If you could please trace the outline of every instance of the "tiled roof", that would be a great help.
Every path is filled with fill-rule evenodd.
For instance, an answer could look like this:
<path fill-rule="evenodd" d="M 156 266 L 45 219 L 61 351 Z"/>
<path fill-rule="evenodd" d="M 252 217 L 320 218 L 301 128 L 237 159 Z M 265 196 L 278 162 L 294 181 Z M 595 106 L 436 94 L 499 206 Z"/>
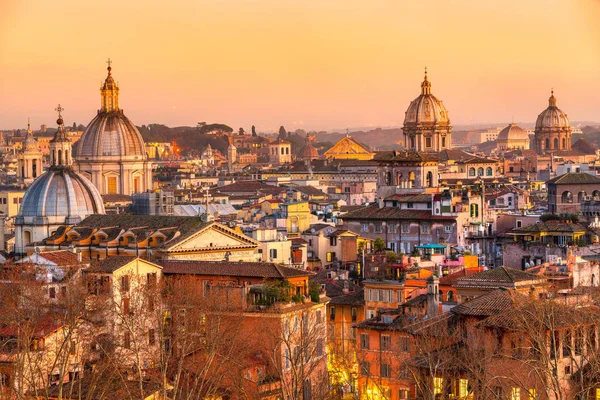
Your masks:
<path fill-rule="evenodd" d="M 548 221 L 544 222 L 539 222 L 519 228 L 515 228 L 511 229 L 508 233 L 512 233 L 516 234 L 521 233 L 530 233 L 553 232 L 565 232 L 569 233 L 580 232 L 584 232 L 588 229 L 585 226 L 579 223 L 575 223 L 555 221 Z"/>
<path fill-rule="evenodd" d="M 102 198 L 105 203 L 120 202 L 131 202 L 132 200 L 132 196 L 120 194 L 104 194 L 100 196 L 102 197 Z"/>
<path fill-rule="evenodd" d="M 41 252 L 39 255 L 45 259 L 59 266 L 70 266 L 78 264 L 78 255 L 72 251 L 66 250 L 57 251 Z"/>
<path fill-rule="evenodd" d="M 543 283 L 544 279 L 532 274 L 513 268 L 502 266 L 478 273 L 462 278 L 458 279 L 454 287 L 460 288 L 462 287 L 485 288 L 514 288 L 522 284 L 530 284 Z"/>
<path fill-rule="evenodd" d="M 364 291 L 361 287 L 359 289 L 349 293 L 333 297 L 329 296 L 329 293 L 327 293 L 327 297 L 331 297 L 329 304 L 334 305 L 341 305 L 360 306 L 364 306 L 365 302 L 364 297 Z"/>
<path fill-rule="evenodd" d="M 416 203 L 423 202 L 432 202 L 432 196 L 427 194 L 394 194 L 384 199 L 389 201 L 408 202 L 412 202 Z"/>
<path fill-rule="evenodd" d="M 437 153 L 422 152 L 408 151 L 399 151 L 395 150 L 393 151 L 385 151 L 377 152 L 374 158 L 374 160 L 383 162 L 388 161 L 416 162 L 418 163 L 423 162 L 436 162 L 440 161 L 440 155 Z"/>
<path fill-rule="evenodd" d="M 559 176 L 547 181 L 547 184 L 583 184 L 600 184 L 600 177 L 586 173 L 582 172 L 577 172 L 573 173 L 567 173 Z"/>
<path fill-rule="evenodd" d="M 506 307 L 502 313 L 492 316 L 477 324 L 478 327 L 499 328 L 510 330 L 532 330 L 536 332 L 547 330 L 553 330 L 559 328 L 571 327 L 594 323 L 596 324 L 600 323 L 600 310 L 597 306 L 579 307 L 574 307 L 552 301 L 540 302 L 528 302 L 524 301 L 522 306 L 518 307 Z"/>
<path fill-rule="evenodd" d="M 397 207 L 385 207 L 379 208 L 377 204 L 374 204 L 348 213 L 341 217 L 345 220 L 410 220 L 455 220 L 455 217 L 449 216 L 437 216 L 433 215 L 431 210 L 421 210 L 401 209 Z"/>
<path fill-rule="evenodd" d="M 135 256 L 111 256 L 104 259 L 95 262 L 89 267 L 85 269 L 85 273 L 112 273 L 122 267 L 138 258 Z"/>
<path fill-rule="evenodd" d="M 469 316 L 475 316 L 484 317 L 499 314 L 509 309 L 513 306 L 515 299 L 515 293 L 511 291 L 503 289 L 498 289 L 477 297 L 474 299 L 457 305 L 450 310 L 450 312 L 458 315 Z"/>
<path fill-rule="evenodd" d="M 589 154 L 592 155 L 596 153 L 597 148 L 592 144 L 588 141 L 583 138 L 579 138 L 576 142 L 572 144 L 572 149 L 575 149 L 580 151 L 585 154 Z"/>
<path fill-rule="evenodd" d="M 328 195 L 321 190 L 315 187 L 311 186 L 296 186 L 292 188 L 306 195 L 313 196 L 327 197 Z"/>
<path fill-rule="evenodd" d="M 456 284 L 457 280 L 476 273 L 483 272 L 478 268 L 464 268 L 459 271 L 452 274 L 446 275 L 439 279 L 439 285 L 446 285 L 451 286 Z"/>
<path fill-rule="evenodd" d="M 174 275 L 178 274 L 189 275 L 198 275 L 248 277 L 276 279 L 306 276 L 311 276 L 310 272 L 293 268 L 281 266 L 274 263 L 264 262 L 242 262 L 214 261 L 173 260 L 172 260 L 161 260 L 156 263 L 163 268 L 163 274 L 168 275 Z"/>

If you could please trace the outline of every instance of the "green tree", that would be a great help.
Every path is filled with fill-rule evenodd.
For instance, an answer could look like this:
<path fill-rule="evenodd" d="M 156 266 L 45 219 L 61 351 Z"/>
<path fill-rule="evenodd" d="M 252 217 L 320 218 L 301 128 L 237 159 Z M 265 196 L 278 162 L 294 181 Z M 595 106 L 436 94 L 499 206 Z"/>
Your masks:
<path fill-rule="evenodd" d="M 287 136 L 287 132 L 284 126 L 280 126 L 279 131 L 278 138 L 281 139 L 286 139 Z"/>
<path fill-rule="evenodd" d="M 380 252 L 384 251 L 386 247 L 385 243 L 381 237 L 377 237 L 374 242 L 373 245 L 374 249 L 378 252 Z"/>

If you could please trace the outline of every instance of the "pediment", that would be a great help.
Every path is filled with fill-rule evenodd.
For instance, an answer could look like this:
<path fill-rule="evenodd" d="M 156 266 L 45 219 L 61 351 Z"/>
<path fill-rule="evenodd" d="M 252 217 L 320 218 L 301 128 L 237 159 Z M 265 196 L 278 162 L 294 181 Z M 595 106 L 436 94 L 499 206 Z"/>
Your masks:
<path fill-rule="evenodd" d="M 229 250 L 233 250 L 243 248 L 257 248 L 258 242 L 251 238 L 245 235 L 218 223 L 214 223 L 180 241 L 174 240 L 177 242 L 170 246 L 167 242 L 167 251 L 171 252 L 184 251 L 192 251 Z"/>
<path fill-rule="evenodd" d="M 343 154 L 370 154 L 372 153 L 359 143 L 349 137 L 345 137 L 336 143 L 332 148 L 325 152 L 326 155 Z"/>

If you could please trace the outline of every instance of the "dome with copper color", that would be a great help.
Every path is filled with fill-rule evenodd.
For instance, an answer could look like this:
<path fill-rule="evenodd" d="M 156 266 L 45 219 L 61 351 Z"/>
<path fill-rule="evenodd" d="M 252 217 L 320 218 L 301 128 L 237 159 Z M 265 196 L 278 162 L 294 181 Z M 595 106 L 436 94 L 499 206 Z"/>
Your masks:
<path fill-rule="evenodd" d="M 570 124 L 566 113 L 559 109 L 556 104 L 556 99 L 552 91 L 551 95 L 549 99 L 549 106 L 537 117 L 535 130 L 545 130 L 566 129 L 570 128 Z"/>
<path fill-rule="evenodd" d="M 421 95 L 419 96 L 411 102 L 405 114 L 404 125 L 413 124 L 417 125 L 422 124 L 450 124 L 448 113 L 442 102 L 431 93 L 431 83 L 428 79 L 426 73 L 424 80 L 421 85 L 422 89 Z"/>

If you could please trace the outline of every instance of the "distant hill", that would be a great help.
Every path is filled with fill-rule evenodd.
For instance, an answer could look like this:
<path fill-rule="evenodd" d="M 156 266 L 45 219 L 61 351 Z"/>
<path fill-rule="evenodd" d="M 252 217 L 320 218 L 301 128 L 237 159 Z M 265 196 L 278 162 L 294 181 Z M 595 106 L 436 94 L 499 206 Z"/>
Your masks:
<path fill-rule="evenodd" d="M 378 128 L 368 131 L 355 131 L 350 133 L 350 136 L 359 142 L 367 146 L 372 150 L 385 150 L 400 149 L 404 140 L 403 134 L 401 128 L 393 128 L 387 129 Z M 322 142 L 334 144 L 343 138 L 347 134 L 335 132 L 333 133 L 319 132 L 314 134 L 318 142 Z"/>

